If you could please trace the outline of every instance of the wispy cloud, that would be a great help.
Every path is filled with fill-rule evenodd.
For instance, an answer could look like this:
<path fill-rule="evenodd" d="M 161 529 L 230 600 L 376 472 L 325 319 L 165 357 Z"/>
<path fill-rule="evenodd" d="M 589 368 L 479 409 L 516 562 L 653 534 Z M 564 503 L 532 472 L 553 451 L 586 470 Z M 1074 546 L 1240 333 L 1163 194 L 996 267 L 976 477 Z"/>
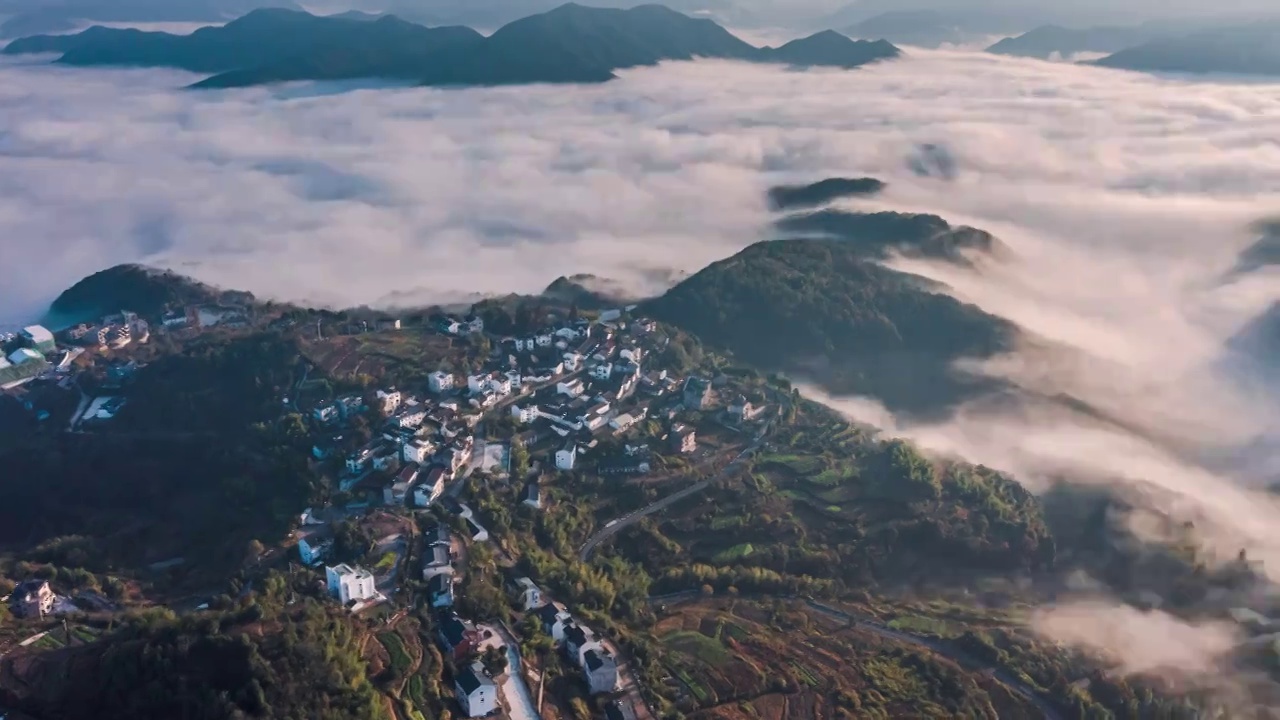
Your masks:
<path fill-rule="evenodd" d="M 0 228 L 10 257 L 3 272 L 9 312 L 29 313 L 78 276 L 113 261 L 140 260 L 176 265 L 210 280 L 274 295 L 332 303 L 375 302 L 396 290 L 430 301 L 463 293 L 537 289 L 559 274 L 581 271 L 628 277 L 653 266 L 695 269 L 763 236 L 767 223 L 761 191 L 781 176 L 813 178 L 836 173 L 877 175 L 891 182 L 890 205 L 937 210 L 1011 236 L 1028 235 L 1056 249 L 1069 239 L 1074 253 L 1119 245 L 1106 261 L 1138 260 L 1158 249 L 1183 276 L 1205 262 L 1203 255 L 1178 257 L 1181 249 L 1213 235 L 1212 261 L 1220 264 L 1245 239 L 1240 228 L 1271 208 L 1269 194 L 1280 189 L 1280 151 L 1271 142 L 1280 123 L 1275 92 L 1255 86 L 1189 85 L 1114 72 L 963 54 L 917 53 L 906 60 L 856 72 L 799 72 L 726 63 L 684 63 L 626 72 L 622 80 L 597 87 L 536 87 L 478 90 L 384 89 L 328 94 L 320 86 L 213 93 L 177 92 L 191 76 L 157 71 L 66 69 L 28 62 L 1 65 Z M 902 162 L 916 143 L 945 142 L 960 159 L 963 176 L 952 185 L 913 177 Z"/>
<path fill-rule="evenodd" d="M 1219 621 L 1189 622 L 1157 610 L 1143 611 L 1128 606 L 1093 600 L 1066 603 L 1037 610 L 1031 617 L 1031 627 L 1038 633 L 1063 645 L 1101 657 L 1118 671 L 1126 674 L 1162 677 L 1187 687 L 1200 686 L 1221 679 L 1225 661 L 1243 638 L 1234 623 Z"/>

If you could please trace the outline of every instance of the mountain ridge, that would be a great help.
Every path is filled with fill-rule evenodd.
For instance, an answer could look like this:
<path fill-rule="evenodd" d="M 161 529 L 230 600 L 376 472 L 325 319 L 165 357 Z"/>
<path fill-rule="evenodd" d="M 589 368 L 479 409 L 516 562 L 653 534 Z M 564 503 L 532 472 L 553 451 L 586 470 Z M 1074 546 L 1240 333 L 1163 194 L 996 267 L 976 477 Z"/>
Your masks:
<path fill-rule="evenodd" d="M 1187 73 L 1192 74 L 1224 73 L 1244 75 L 1280 75 L 1280 21 L 1271 20 L 1247 24 L 1212 28 L 1190 33 L 1157 38 L 1136 46 L 1121 50 L 1091 63 L 1100 67 L 1148 72 Z"/>
<path fill-rule="evenodd" d="M 172 67 L 211 75 L 192 86 L 199 88 L 230 88 L 302 80 L 399 79 L 431 86 L 479 86 L 534 83 L 596 83 L 611 80 L 618 69 L 654 65 L 662 61 L 714 58 L 764 63 L 850 68 L 897 57 L 901 52 L 888 41 L 856 41 L 829 30 L 776 48 L 752 46 L 709 19 L 690 17 L 658 4 L 641 5 L 626 10 L 569 4 L 506 24 L 488 37 L 462 26 L 427 28 L 387 14 L 377 19 L 314 15 L 285 9 L 258 9 L 221 27 L 206 27 L 186 36 L 95 27 L 73 35 L 25 37 L 4 47 L 4 54 L 62 53 L 55 62 L 69 65 Z"/>
<path fill-rule="evenodd" d="M 1057 25 L 1043 25 L 1017 36 L 1005 38 L 987 47 L 985 51 L 992 54 L 1047 59 L 1057 55 L 1065 58 L 1083 52 L 1115 53 L 1151 40 L 1159 36 L 1159 31 L 1144 26 L 1102 26 L 1086 28 L 1070 28 Z"/>

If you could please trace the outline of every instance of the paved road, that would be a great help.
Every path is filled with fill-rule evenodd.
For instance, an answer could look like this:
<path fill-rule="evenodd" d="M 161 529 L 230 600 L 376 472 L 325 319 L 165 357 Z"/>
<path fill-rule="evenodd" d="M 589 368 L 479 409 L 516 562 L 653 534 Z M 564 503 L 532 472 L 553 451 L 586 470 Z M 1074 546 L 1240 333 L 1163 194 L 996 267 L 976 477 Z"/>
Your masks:
<path fill-rule="evenodd" d="M 523 669 L 517 643 L 504 626 L 491 624 L 480 627 L 490 629 L 494 634 L 481 647 L 496 646 L 505 644 L 508 662 L 508 669 L 500 681 L 501 695 L 510 720 L 539 720 L 536 703 L 524 679 Z"/>
<path fill-rule="evenodd" d="M 644 517 L 667 507 L 684 498 L 701 491 L 710 485 L 711 480 L 702 480 L 691 485 L 684 489 L 663 498 L 645 507 L 611 521 L 590 537 L 580 550 L 580 560 L 587 561 L 599 544 L 607 540 L 623 529 L 630 526 Z"/>
<path fill-rule="evenodd" d="M 656 716 L 646 702 L 641 691 L 641 686 L 637 677 L 631 667 L 631 659 L 628 655 L 621 653 L 615 643 L 608 639 L 603 639 L 602 643 L 618 662 L 619 691 L 625 694 L 625 701 L 630 707 L 632 712 L 624 716 L 638 720 L 656 720 Z"/>
<path fill-rule="evenodd" d="M 580 559 L 585 562 L 600 544 L 625 528 L 635 523 L 644 517 L 663 509 L 684 498 L 701 491 L 717 480 L 737 469 L 737 465 L 757 449 L 767 434 L 769 427 L 768 422 L 754 438 L 751 445 L 746 448 L 712 478 L 697 482 L 684 489 L 656 501 L 645 507 L 610 521 L 587 540 L 580 550 Z"/>

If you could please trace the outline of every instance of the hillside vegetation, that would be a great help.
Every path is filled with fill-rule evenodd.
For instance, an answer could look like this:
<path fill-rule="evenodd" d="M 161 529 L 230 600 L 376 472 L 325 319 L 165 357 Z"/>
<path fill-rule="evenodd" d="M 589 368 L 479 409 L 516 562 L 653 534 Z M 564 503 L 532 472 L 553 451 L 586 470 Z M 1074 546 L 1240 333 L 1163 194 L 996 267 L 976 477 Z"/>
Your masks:
<path fill-rule="evenodd" d="M 84 278 L 60 294 L 50 306 L 49 317 L 68 323 L 95 320 L 104 315 L 127 310 L 149 317 L 160 314 L 167 306 L 180 311 L 185 305 L 214 301 L 219 295 L 219 291 L 192 279 L 173 272 L 134 264 L 125 264 L 111 267 Z"/>
<path fill-rule="evenodd" d="M 115 420 L 102 431 L 44 435 L 0 453 L 6 476 L 30 481 L 0 483 L 0 543 L 22 553 L 66 535 L 91 538 L 73 560 L 57 557 L 54 564 L 80 566 L 98 573 L 186 555 L 193 566 L 238 567 L 250 539 L 281 537 L 293 516 L 314 495 L 317 480 L 306 464 L 309 444 L 298 420 L 280 419 L 278 393 L 290 385 L 298 356 L 291 342 L 266 333 L 227 341 L 210 338 L 156 361 L 140 371 L 130 390 L 129 400 Z"/>
<path fill-rule="evenodd" d="M 693 333 L 711 346 L 729 350 L 741 359 L 765 369 L 792 372 L 816 378 L 834 392 L 863 394 L 878 398 L 895 410 L 927 412 L 943 408 L 983 386 L 952 371 L 951 364 L 961 357 L 988 357 L 1010 347 L 1015 329 L 1004 321 L 940 293 L 924 280 L 892 270 L 875 262 L 891 251 L 964 261 L 964 252 L 993 248 L 991 236 L 969 228 L 952 228 L 938 218 L 887 213 L 865 215 L 825 211 L 785 219 L 782 226 L 789 232 L 821 236 L 814 239 L 792 239 L 761 242 L 728 259 L 713 264 L 642 307 L 644 311 Z"/>
<path fill-rule="evenodd" d="M 0 702 L 40 717 L 67 720 L 242 720 L 246 718 L 328 720 L 388 720 L 387 707 L 372 685 L 360 650 L 362 631 L 341 610 L 325 608 L 309 600 L 286 610 L 279 599 L 262 597 L 241 607 L 177 617 L 162 609 L 135 614 L 104 640 L 51 652 L 17 651 L 0 660 Z"/>

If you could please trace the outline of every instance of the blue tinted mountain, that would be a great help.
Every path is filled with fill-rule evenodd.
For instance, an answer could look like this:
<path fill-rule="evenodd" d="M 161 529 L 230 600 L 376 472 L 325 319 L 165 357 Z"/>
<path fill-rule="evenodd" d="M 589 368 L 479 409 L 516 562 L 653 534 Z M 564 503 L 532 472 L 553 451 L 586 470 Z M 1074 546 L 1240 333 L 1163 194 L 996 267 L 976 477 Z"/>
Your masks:
<path fill-rule="evenodd" d="M 659 5 L 644 5 L 627 10 L 592 8 L 570 4 L 508 24 L 487 38 L 465 27 L 427 28 L 388 15 L 376 20 L 313 16 L 305 13 L 269 10 L 256 11 L 222 27 L 205 28 L 186 36 L 95 27 L 76 35 L 28 37 L 11 43 L 4 52 L 10 54 L 60 52 L 60 63 L 75 65 L 122 65 L 178 68 L 215 75 L 197 84 L 202 87 L 238 87 L 292 80 L 378 78 L 410 79 L 429 85 L 493 85 L 541 82 L 602 82 L 613 78 L 616 69 L 701 57 L 849 68 L 899 55 L 897 48 L 886 42 L 857 42 L 832 33 L 823 33 L 776 48 L 755 48 L 708 19 L 691 18 Z"/>
<path fill-rule="evenodd" d="M 1280 75 L 1280 21 L 1272 20 L 1203 30 L 1184 35 L 1160 38 L 1115 53 L 1094 63 L 1106 67 L 1151 72 L 1188 73 L 1196 74 L 1219 73 L 1261 75 Z"/>
<path fill-rule="evenodd" d="M 884 183 L 873 178 L 830 178 L 809 184 L 777 186 L 771 189 L 768 194 L 770 204 L 774 210 L 785 210 L 821 206 L 839 198 L 875 195 L 884 189 Z"/>
<path fill-rule="evenodd" d="M 186 305 L 210 302 L 219 299 L 220 291 L 190 278 L 173 272 L 134 264 L 122 264 L 100 271 L 84 278 L 60 294 L 51 305 L 48 316 L 62 321 L 54 324 L 82 322 L 126 309 L 150 317 L 161 314 L 166 308 L 180 310 Z"/>
<path fill-rule="evenodd" d="M 1054 25 L 1045 25 L 1015 37 L 1005 38 L 987 48 L 987 52 L 1002 55 L 1048 59 L 1056 55 L 1065 58 L 1081 53 L 1113 53 L 1151 41 L 1163 33 L 1150 26 L 1070 28 Z"/>
<path fill-rule="evenodd" d="M 967 264 L 971 255 L 999 255 L 1000 243 L 987 233 L 972 228 L 952 226 L 937 216 L 896 213 L 858 214 L 827 210 L 783 217 L 777 222 L 781 239 L 756 243 L 732 257 L 713 264 L 642 306 L 642 311 L 678 326 L 762 369 L 792 373 L 817 380 L 832 392 L 861 394 L 879 399 L 896 412 L 929 416 L 991 389 L 991 383 L 955 372 L 954 361 L 966 357 L 986 358 L 1009 349 L 1017 334 L 1010 323 L 945 295 L 936 283 L 886 267 L 881 261 L 896 254 Z"/>
<path fill-rule="evenodd" d="M 181 22 L 225 22 L 260 8 L 286 8 L 300 10 L 299 6 L 290 0 L 50 0 L 30 5 L 39 5 L 34 9 L 23 9 L 7 18 L 0 26 L 0 38 L 10 38 L 33 34 L 62 32 L 94 22 L 134 23 Z"/>

